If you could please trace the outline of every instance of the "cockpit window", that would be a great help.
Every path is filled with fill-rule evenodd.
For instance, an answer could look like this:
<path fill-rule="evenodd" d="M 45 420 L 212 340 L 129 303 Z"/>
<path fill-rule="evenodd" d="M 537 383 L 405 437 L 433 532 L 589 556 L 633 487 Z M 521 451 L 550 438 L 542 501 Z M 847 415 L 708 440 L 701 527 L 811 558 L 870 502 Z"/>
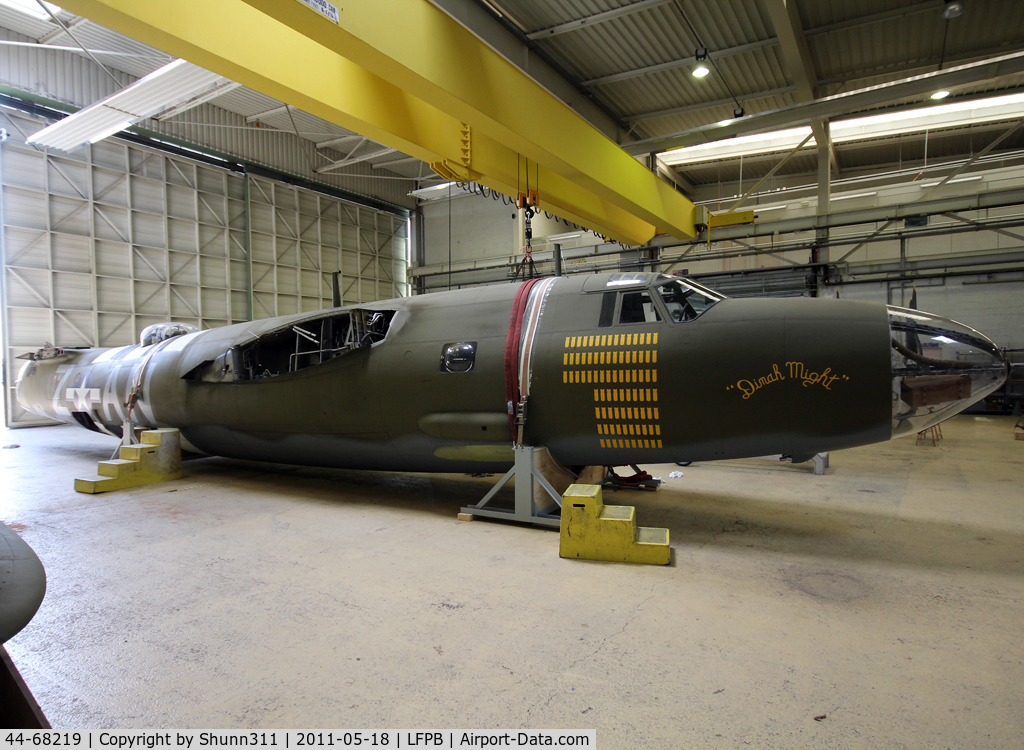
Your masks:
<path fill-rule="evenodd" d="M 153 324 L 144 328 L 140 334 L 140 344 L 144 347 L 175 337 L 185 335 L 201 330 L 196 326 L 184 323 L 163 323 Z"/>
<path fill-rule="evenodd" d="M 657 287 L 663 302 L 668 310 L 672 320 L 676 322 L 692 320 L 696 318 L 724 297 L 707 288 L 685 280 L 676 278 L 662 284 Z"/>
<path fill-rule="evenodd" d="M 660 321 L 660 316 L 649 291 L 623 292 L 619 318 L 619 324 L 633 323 L 654 322 Z"/>

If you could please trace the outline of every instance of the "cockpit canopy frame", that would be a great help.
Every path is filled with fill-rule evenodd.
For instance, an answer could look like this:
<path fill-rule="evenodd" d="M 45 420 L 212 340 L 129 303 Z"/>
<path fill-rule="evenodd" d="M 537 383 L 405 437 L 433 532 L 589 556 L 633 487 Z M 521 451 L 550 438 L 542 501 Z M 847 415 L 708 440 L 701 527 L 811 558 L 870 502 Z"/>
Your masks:
<path fill-rule="evenodd" d="M 727 297 L 686 277 L 644 273 L 618 273 L 609 275 L 602 283 L 588 280 L 584 286 L 584 293 L 600 292 L 604 294 L 598 327 L 627 324 L 659 322 L 664 319 L 677 323 L 694 320 L 720 301 Z"/>

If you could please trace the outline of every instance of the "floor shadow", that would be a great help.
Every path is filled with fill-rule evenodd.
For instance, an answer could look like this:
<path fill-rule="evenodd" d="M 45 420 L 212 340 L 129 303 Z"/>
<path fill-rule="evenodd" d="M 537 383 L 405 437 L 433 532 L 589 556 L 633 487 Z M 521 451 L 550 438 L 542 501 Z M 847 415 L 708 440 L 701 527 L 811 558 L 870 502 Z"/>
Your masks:
<path fill-rule="evenodd" d="M 885 513 L 764 500 L 751 496 L 723 495 L 705 492 L 611 492 L 605 500 L 610 504 L 636 505 L 641 525 L 669 528 L 674 549 L 713 547 L 757 554 L 788 553 L 838 560 L 859 560 L 938 569 L 965 569 L 1019 576 L 1024 575 L 1024 534 L 969 524 L 900 517 L 896 511 Z M 435 475 L 301 467 L 211 457 L 189 463 L 194 480 L 216 481 L 218 475 L 257 489 L 310 501 L 389 507 L 452 518 L 464 507 L 478 502 L 500 477 L 473 478 L 461 475 Z M 511 504 L 512 489 L 503 489 L 494 504 Z"/>
<path fill-rule="evenodd" d="M 190 480 L 215 481 L 221 476 L 243 486 L 251 482 L 254 489 L 278 492 L 282 495 L 305 500 L 406 509 L 454 519 L 461 508 L 479 502 L 501 476 L 472 477 L 463 475 L 386 472 L 308 467 L 212 457 L 189 462 L 188 471 Z M 500 490 L 493 505 L 510 504 L 513 491 L 510 486 Z"/>
<path fill-rule="evenodd" d="M 750 495 L 671 491 L 655 492 L 615 492 L 606 497 L 607 503 L 636 505 L 641 525 L 670 528 L 673 546 L 679 553 L 689 548 L 713 547 L 752 553 L 790 553 L 839 560 L 860 560 L 938 569 L 971 570 L 1017 576 L 1024 575 L 1024 534 L 972 524 L 901 517 L 897 508 L 884 512 L 766 500 Z M 463 475 L 441 475 L 318 468 L 213 457 L 189 456 L 185 481 L 218 482 L 218 476 L 246 487 L 310 501 L 389 507 L 452 518 L 465 506 L 476 504 L 501 477 L 475 478 Z M 109 457 L 107 447 L 70 442 L 49 446 L 62 456 L 95 460 Z M 511 505 L 513 491 L 509 486 L 499 493 L 494 505 Z M 783 467 L 798 471 L 808 468 Z"/>
<path fill-rule="evenodd" d="M 658 493 L 629 500 L 620 497 L 615 502 L 637 505 L 642 524 L 669 528 L 674 548 L 710 546 L 760 554 L 765 552 L 790 553 L 833 559 L 876 561 L 890 564 L 945 569 L 965 569 L 1019 576 L 1024 575 L 1024 534 L 971 524 L 902 517 L 896 514 L 817 506 L 703 492 Z"/>

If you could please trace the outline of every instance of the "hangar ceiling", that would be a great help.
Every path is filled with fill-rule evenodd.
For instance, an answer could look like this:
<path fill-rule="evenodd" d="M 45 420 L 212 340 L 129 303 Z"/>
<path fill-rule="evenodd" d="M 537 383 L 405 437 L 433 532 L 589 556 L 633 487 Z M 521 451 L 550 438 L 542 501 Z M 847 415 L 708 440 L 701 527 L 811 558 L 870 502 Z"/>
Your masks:
<path fill-rule="evenodd" d="M 394 203 L 425 180 L 426 184 L 439 181 L 427 165 L 402 153 L 391 151 L 351 131 L 245 87 L 229 86 L 201 103 L 241 116 L 245 121 L 238 125 L 227 125 L 212 118 L 199 116 L 198 106 L 177 108 L 146 123 L 151 129 L 186 140 L 195 139 L 202 126 L 244 130 L 251 135 L 249 155 L 280 147 L 274 136 L 284 133 L 296 135 L 313 146 L 310 172 L 329 184 L 348 188 L 365 195 L 381 192 L 380 185 L 397 178 L 404 190 L 396 195 L 382 196 Z M 27 12 L 24 8 L 0 3 L 0 55 L 11 55 L 15 64 L 0 67 L 0 84 L 18 86 L 9 76 L 14 69 L 28 67 L 37 61 L 30 56 L 41 46 L 58 50 L 69 57 L 86 58 L 82 45 L 124 85 L 155 71 L 175 58 L 167 54 L 67 11 L 56 9 L 56 14 L 67 30 L 49 18 Z M 68 66 L 51 64 L 46 76 L 66 78 L 73 76 Z M 30 93 L 46 96 L 46 77 Z M 24 6 L 31 10 L 35 0 L 24 0 Z M 82 106 L 90 101 L 70 102 Z M 370 178 L 378 180 L 376 188 Z M 406 199 L 406 206 L 415 203 Z"/>
<path fill-rule="evenodd" d="M 894 0 L 776 0 L 434 0 L 437 4 L 530 73 L 604 132 L 615 135 L 620 144 L 671 135 L 732 118 L 740 106 L 748 116 L 785 108 L 812 97 L 820 98 L 1024 50 L 1024 5 L 1016 0 L 965 0 L 962 14 L 946 19 L 944 0 L 905 2 Z M 372 181 L 400 180 L 403 192 L 442 181 L 425 163 L 245 87 L 228 86 L 206 102 L 244 118 L 251 129 L 295 134 L 315 146 L 311 172 L 335 182 L 359 174 L 358 190 L 368 194 Z M 0 8 L 0 28 L 7 29 L 1 42 L 11 55 L 37 43 L 81 57 L 80 43 L 104 66 L 131 79 L 150 73 L 171 59 L 168 55 L 64 10 L 56 12 L 67 31 L 48 18 L 9 6 L 13 3 L 34 6 L 27 0 L 11 0 Z M 990 122 L 834 145 L 833 179 L 911 169 L 919 163 L 964 160 L 1002 134 L 1001 122 Z M 680 188 L 692 198 L 708 198 L 721 183 L 764 175 L 782 154 L 748 158 L 729 158 L 670 168 Z M 1024 91 L 1024 73 L 1013 73 L 953 87 L 946 103 Z M 782 183 L 814 176 L 816 157 L 809 150 L 788 161 L 775 177 Z M 927 94 L 890 100 L 842 117 L 930 104 Z M 988 157 L 1016 161 L 1024 149 L 1024 130 L 1017 130 Z M 188 137 L 194 120 L 186 109 L 162 118 L 161 128 Z M 691 75 L 697 51 L 706 49 L 711 73 L 700 80 Z"/>
<path fill-rule="evenodd" d="M 856 0 L 727 0 L 480 0 L 524 39 L 537 46 L 637 140 L 658 138 L 731 119 L 739 106 L 748 116 L 787 107 L 811 97 L 822 98 L 1024 50 L 1024 4 L 1012 0 L 967 0 L 960 15 L 945 19 L 946 1 Z M 835 146 L 834 177 L 914 163 L 925 158 L 924 132 L 876 141 Z M 1000 134 L 1000 127 L 989 123 L 976 127 L 964 126 L 928 133 L 928 159 L 952 159 L 978 152 Z M 953 87 L 945 103 L 1023 91 L 1024 75 L 1015 73 Z M 736 158 L 690 168 L 674 167 L 685 188 L 737 180 L 741 161 Z M 931 105 L 930 94 L 895 99 L 844 114 L 848 118 L 900 107 Z M 778 176 L 815 173 L 816 158 L 811 150 L 783 166 Z M 706 49 L 711 74 L 694 78 L 695 52 Z M 745 176 L 758 178 L 772 167 L 769 158 L 745 166 Z M 1009 154 L 1024 147 L 1024 131 L 1000 144 L 999 152 Z M 798 50 L 787 49 L 787 42 L 795 39 Z"/>
<path fill-rule="evenodd" d="M 796 103 L 796 84 L 772 21 L 771 6 L 783 0 L 642 0 L 624 3 L 599 0 L 487 0 L 487 4 L 563 64 L 564 68 L 641 138 L 680 131 L 733 117 L 735 95 L 750 114 Z M 933 71 L 942 63 L 946 66 L 1024 50 L 1024 7 L 1014 0 L 975 0 L 965 3 L 965 13 L 948 21 L 942 17 L 943 0 L 910 3 L 897 0 L 796 0 L 801 30 L 809 51 L 814 86 L 824 96 Z M 713 74 L 703 79 L 693 79 L 694 49 L 707 48 Z M 999 90 L 1022 84 L 1022 75 L 1011 79 L 964 88 L 958 95 Z M 608 8 L 620 8 L 632 12 L 610 15 Z"/>

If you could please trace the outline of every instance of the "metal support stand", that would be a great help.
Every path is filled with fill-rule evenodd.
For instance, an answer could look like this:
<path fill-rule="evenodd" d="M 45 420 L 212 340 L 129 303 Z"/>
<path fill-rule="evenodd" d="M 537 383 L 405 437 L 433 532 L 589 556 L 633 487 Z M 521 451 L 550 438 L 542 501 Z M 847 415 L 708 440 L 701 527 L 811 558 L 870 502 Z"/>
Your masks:
<path fill-rule="evenodd" d="M 561 497 L 534 465 L 534 447 L 516 444 L 514 448 L 515 452 L 515 464 L 477 505 L 461 508 L 462 513 L 478 516 L 508 520 L 554 528 L 560 528 L 560 515 L 553 515 L 555 506 L 561 508 Z M 513 510 L 486 507 L 500 489 L 515 477 L 515 501 Z M 550 497 L 550 502 L 544 502 L 545 498 L 535 498 L 534 493 L 534 478 Z"/>
<path fill-rule="evenodd" d="M 829 468 L 829 452 L 823 452 L 815 455 L 810 459 L 814 463 L 813 475 L 824 475 L 825 469 Z M 779 461 L 787 460 L 780 454 L 756 457 L 756 459 Z"/>
<path fill-rule="evenodd" d="M 829 467 L 829 453 L 827 452 L 817 454 L 811 459 L 814 463 L 814 475 L 824 475 L 824 470 Z"/>
<path fill-rule="evenodd" d="M 124 421 L 122 427 L 122 434 L 121 441 L 115 449 L 111 456 L 111 460 L 119 458 L 121 448 L 139 444 L 135 429 L 136 430 L 134 422 L 129 418 Z"/>

